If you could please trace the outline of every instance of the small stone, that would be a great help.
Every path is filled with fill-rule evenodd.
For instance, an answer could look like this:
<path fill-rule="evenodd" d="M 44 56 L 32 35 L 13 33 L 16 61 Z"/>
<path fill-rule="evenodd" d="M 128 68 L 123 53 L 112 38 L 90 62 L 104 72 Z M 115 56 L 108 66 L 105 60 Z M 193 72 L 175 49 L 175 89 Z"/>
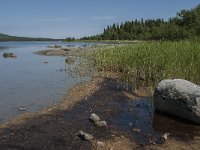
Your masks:
<path fill-rule="evenodd" d="M 26 111 L 28 109 L 25 107 L 19 107 L 18 110 L 21 111 Z"/>
<path fill-rule="evenodd" d="M 45 61 L 44 63 L 50 63 L 46 61 Z"/>
<path fill-rule="evenodd" d="M 106 121 L 99 121 L 95 123 L 97 126 L 102 127 L 106 127 L 107 125 Z"/>
<path fill-rule="evenodd" d="M 106 146 L 105 145 L 105 143 L 100 141 L 97 141 L 97 146 L 102 147 Z"/>
<path fill-rule="evenodd" d="M 157 145 L 156 144 L 156 142 L 150 138 L 149 140 L 149 144 Z"/>
<path fill-rule="evenodd" d="M 168 139 L 169 133 L 166 133 L 162 135 L 162 139 L 165 141 L 169 140 Z"/>
<path fill-rule="evenodd" d="M 78 134 L 80 138 L 87 141 L 91 141 L 94 137 L 91 135 L 82 131 L 81 129 Z"/>
<path fill-rule="evenodd" d="M 134 124 L 131 122 L 130 121 L 129 126 L 132 126 Z"/>
<path fill-rule="evenodd" d="M 100 121 L 99 115 L 98 117 L 95 113 L 92 113 L 90 117 L 91 120 L 95 123 L 99 121 Z"/>
<path fill-rule="evenodd" d="M 140 133 L 140 129 L 136 128 L 133 128 L 133 132 L 138 133 Z"/>

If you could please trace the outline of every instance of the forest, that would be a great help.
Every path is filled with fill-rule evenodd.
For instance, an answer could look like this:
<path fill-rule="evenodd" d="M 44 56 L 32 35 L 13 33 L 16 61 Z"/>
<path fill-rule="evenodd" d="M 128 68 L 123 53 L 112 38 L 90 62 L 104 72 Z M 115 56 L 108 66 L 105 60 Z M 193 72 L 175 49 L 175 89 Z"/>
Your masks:
<path fill-rule="evenodd" d="M 112 25 L 107 26 L 104 30 L 102 34 L 98 34 L 93 36 L 80 38 L 82 39 L 80 40 L 164 40 L 174 40 L 195 39 L 199 39 L 200 37 L 200 3 L 198 6 L 190 10 L 182 10 L 174 17 L 169 18 L 168 20 L 160 19 L 150 19 L 144 20 L 144 19 L 129 21 L 119 24 L 115 23 Z"/>

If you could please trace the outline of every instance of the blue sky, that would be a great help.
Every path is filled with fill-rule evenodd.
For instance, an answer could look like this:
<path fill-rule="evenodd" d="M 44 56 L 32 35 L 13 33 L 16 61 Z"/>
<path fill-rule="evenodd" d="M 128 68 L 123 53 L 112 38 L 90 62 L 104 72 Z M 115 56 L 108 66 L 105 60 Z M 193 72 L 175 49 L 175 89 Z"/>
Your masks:
<path fill-rule="evenodd" d="M 182 9 L 191 9 L 200 4 L 200 0 L 0 0 L 0 33 L 20 36 L 41 37 L 61 38 L 70 37 L 79 37 L 92 35 L 103 32 L 103 28 L 114 23 L 120 23 L 127 20 L 154 18 L 162 18 L 166 19 L 172 16 L 175 16 L 178 11 Z"/>

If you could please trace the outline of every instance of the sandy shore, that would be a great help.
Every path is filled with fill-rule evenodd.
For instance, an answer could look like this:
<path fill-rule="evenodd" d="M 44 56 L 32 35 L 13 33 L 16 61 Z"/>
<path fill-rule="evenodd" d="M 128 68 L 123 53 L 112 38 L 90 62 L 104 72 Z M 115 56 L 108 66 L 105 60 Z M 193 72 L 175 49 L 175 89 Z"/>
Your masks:
<path fill-rule="evenodd" d="M 51 106 L 37 113 L 25 114 L 0 125 L 0 150 L 6 150 L 10 149 L 15 150 L 72 150 L 119 150 L 146 149 L 200 149 L 200 137 L 195 137 L 183 139 L 176 136 L 169 136 L 168 140 L 164 142 L 159 140 L 159 138 L 164 132 L 159 135 L 145 135 L 142 131 L 153 124 L 151 119 L 143 124 L 141 124 L 141 133 L 134 133 L 131 122 L 125 122 L 130 119 L 122 114 L 133 114 L 135 110 L 142 110 L 142 112 L 146 111 L 138 99 L 150 96 L 151 94 L 148 89 L 144 88 L 138 89 L 137 94 L 124 87 L 118 75 L 110 74 L 104 74 L 99 76 L 95 76 L 92 80 L 78 85 L 72 88 L 61 102 L 53 106 Z M 108 126 L 106 127 L 99 127 L 89 120 L 91 113 L 96 113 L 99 117 L 107 122 Z M 76 134 L 81 130 L 94 136 L 93 141 L 84 141 Z M 105 143 L 102 145 L 98 145 L 98 141 Z M 142 123 L 146 120 L 137 120 Z M 140 118 L 145 119 L 146 115 Z"/>

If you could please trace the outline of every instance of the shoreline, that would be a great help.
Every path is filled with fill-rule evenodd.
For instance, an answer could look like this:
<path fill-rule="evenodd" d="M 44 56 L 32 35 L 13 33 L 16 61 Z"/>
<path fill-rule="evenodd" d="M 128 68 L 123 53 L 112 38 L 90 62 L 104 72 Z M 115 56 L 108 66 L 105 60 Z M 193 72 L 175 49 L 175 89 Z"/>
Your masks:
<path fill-rule="evenodd" d="M 190 149 L 198 149 L 199 147 L 200 138 L 196 137 L 192 140 L 190 139 L 177 139 L 177 137 L 170 137 L 165 143 L 160 143 L 152 137 L 152 141 L 148 141 L 148 135 L 141 134 L 142 137 L 138 136 L 141 133 L 134 133 L 130 127 L 130 123 L 123 124 L 130 119 L 126 120 L 126 116 L 123 115 L 124 113 L 127 115 L 132 113 L 132 109 L 138 107 L 137 101 L 146 96 L 150 96 L 149 90 L 144 88 L 139 89 L 137 93 L 134 93 L 124 88 L 120 79 L 119 74 L 110 73 L 106 74 L 103 73 L 95 75 L 93 79 L 79 84 L 71 88 L 66 96 L 62 100 L 55 104 L 51 105 L 36 113 L 28 113 L 18 116 L 11 120 L 0 125 L 0 146 L 2 150 L 11 149 L 48 149 L 62 150 L 65 149 L 77 149 L 98 150 L 103 149 L 107 150 L 112 148 L 118 150 L 124 149 L 128 150 L 134 149 L 179 149 L 183 148 Z M 108 126 L 104 128 L 98 127 L 88 120 L 92 112 L 97 114 L 108 123 Z M 80 129 L 94 136 L 94 140 L 90 141 L 85 141 L 76 136 Z M 105 144 L 103 147 L 97 144 L 99 141 Z M 142 111 L 147 111 L 141 107 Z M 146 120 L 138 120 L 142 122 Z M 145 124 L 144 129 L 145 129 L 147 125 Z M 152 126 L 149 122 L 148 125 Z M 143 129 L 141 125 L 141 130 Z"/>
<path fill-rule="evenodd" d="M 25 114 L 10 120 L 10 121 L 0 125 L 0 146 L 4 149 L 12 148 L 9 145 L 17 149 L 30 149 L 37 145 L 36 149 L 74 149 L 75 146 L 78 149 L 98 150 L 103 149 L 107 150 L 112 148 L 118 150 L 124 149 L 128 150 L 134 149 L 153 149 L 161 148 L 165 149 L 190 148 L 197 149 L 199 146 L 200 139 L 196 138 L 192 141 L 177 140 L 176 137 L 171 137 L 168 141 L 161 144 L 155 143 L 143 144 L 143 140 L 145 139 L 132 136 L 133 132 L 127 131 L 114 123 L 113 119 L 122 113 L 127 111 L 127 112 L 131 113 L 129 105 L 131 101 L 135 103 L 137 99 L 143 97 L 147 91 L 144 92 L 144 89 L 139 90 L 137 95 L 123 89 L 116 89 L 121 83 L 117 75 L 110 74 L 100 77 L 96 77 L 90 81 L 79 84 L 71 88 L 63 100 L 52 106 L 50 106 L 38 112 Z M 107 120 L 108 126 L 104 128 L 94 126 L 94 124 L 88 120 L 91 113 L 97 113 L 101 118 Z M 77 136 L 78 130 L 82 130 L 93 135 L 95 139 L 91 141 L 84 141 Z M 106 144 L 102 147 L 96 144 L 100 141 Z M 129 104 L 125 107 L 121 107 L 125 104 Z M 55 141 L 51 141 L 53 136 Z"/>

